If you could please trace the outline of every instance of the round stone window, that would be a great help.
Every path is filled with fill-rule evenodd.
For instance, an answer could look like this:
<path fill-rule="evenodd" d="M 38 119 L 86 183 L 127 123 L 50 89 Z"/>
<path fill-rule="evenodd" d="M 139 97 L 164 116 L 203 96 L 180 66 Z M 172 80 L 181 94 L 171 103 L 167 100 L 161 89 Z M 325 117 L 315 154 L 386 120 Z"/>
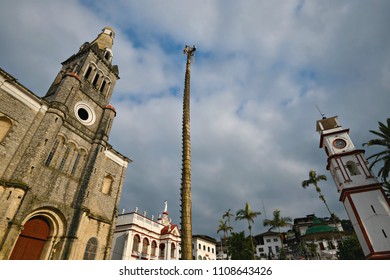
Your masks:
<path fill-rule="evenodd" d="M 90 108 L 90 106 L 83 102 L 78 102 L 74 108 L 76 117 L 79 121 L 86 125 L 92 125 L 95 121 L 96 118 L 95 115 L 94 111 Z"/>

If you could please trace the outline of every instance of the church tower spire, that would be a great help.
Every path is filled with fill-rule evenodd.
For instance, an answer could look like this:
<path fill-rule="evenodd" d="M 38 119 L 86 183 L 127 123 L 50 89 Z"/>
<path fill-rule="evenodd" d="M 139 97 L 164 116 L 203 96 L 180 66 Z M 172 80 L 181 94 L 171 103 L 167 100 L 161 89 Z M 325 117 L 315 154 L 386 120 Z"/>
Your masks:
<path fill-rule="evenodd" d="M 390 210 L 389 205 L 381 185 L 370 170 L 364 155 L 365 150 L 356 149 L 349 136 L 349 130 L 342 127 L 339 123 L 337 116 L 326 118 L 317 121 L 317 130 L 320 135 L 320 148 L 324 148 L 326 154 L 328 158 L 327 168 L 330 172 L 334 180 L 337 189 L 340 194 L 340 198 L 352 223 L 360 244 L 367 259 L 390 259 Z"/>
<path fill-rule="evenodd" d="M 99 103 L 103 107 L 109 103 L 115 83 L 119 78 L 119 71 L 117 65 L 112 65 L 113 54 L 112 47 L 114 43 L 115 33 L 113 29 L 109 27 L 104 27 L 102 31 L 91 43 L 87 42 L 82 44 L 78 52 L 70 57 L 62 63 L 62 67 L 47 93 L 45 99 L 49 101 L 63 101 L 70 97 L 68 92 L 59 92 L 60 85 L 65 82 L 67 77 L 71 77 L 78 80 L 80 90 L 85 94 Z M 74 81 L 73 88 L 78 84 Z"/>
<path fill-rule="evenodd" d="M 108 49 L 111 50 L 114 42 L 115 34 L 114 30 L 110 27 L 106 27 L 104 28 L 103 28 L 101 33 L 98 36 L 91 44 L 97 43 L 99 49 L 104 51 L 104 50 Z"/>

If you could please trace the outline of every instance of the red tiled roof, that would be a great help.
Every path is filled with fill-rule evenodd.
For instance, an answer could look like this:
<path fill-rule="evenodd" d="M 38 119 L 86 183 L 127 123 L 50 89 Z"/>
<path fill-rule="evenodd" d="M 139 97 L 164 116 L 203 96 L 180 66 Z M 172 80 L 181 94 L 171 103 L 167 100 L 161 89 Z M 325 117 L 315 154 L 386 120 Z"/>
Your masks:
<path fill-rule="evenodd" d="M 178 228 L 177 225 L 169 225 L 165 226 L 161 231 L 162 236 L 164 234 L 172 233 L 175 228 Z"/>

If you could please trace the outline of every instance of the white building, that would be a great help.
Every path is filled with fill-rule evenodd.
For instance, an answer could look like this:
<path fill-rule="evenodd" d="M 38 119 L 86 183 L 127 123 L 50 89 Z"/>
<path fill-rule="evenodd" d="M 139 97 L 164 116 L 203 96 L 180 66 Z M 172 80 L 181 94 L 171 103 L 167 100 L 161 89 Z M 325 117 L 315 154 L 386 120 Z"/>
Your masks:
<path fill-rule="evenodd" d="M 313 224 L 307 228 L 302 238 L 307 244 L 312 243 L 315 245 L 317 255 L 314 257 L 321 259 L 337 259 L 337 248 L 341 242 L 342 238 L 345 234 L 342 230 L 341 224 L 339 222 L 337 225 L 338 227 L 331 226 L 328 222 L 318 218 L 314 216 L 313 220 Z"/>
<path fill-rule="evenodd" d="M 339 124 L 337 116 L 325 118 L 317 121 L 317 130 L 320 135 L 320 148 L 324 149 L 327 156 L 327 168 L 333 177 L 337 190 L 340 194 L 340 198 L 351 221 L 366 259 L 390 259 L 390 206 L 382 187 L 382 184 L 378 182 L 370 168 L 364 154 L 365 151 L 361 149 L 356 149 L 349 135 L 349 129 L 345 129 Z"/>
<path fill-rule="evenodd" d="M 228 255 L 228 240 L 226 239 L 222 239 L 221 237 L 221 240 L 217 242 L 216 247 L 216 259 L 219 260 L 226 260 L 231 258 Z"/>
<path fill-rule="evenodd" d="M 262 259 L 266 259 L 270 258 L 272 259 L 276 259 L 279 257 L 279 253 L 282 246 L 282 243 L 279 232 L 268 231 L 261 234 L 254 236 L 254 238 L 256 241 L 256 252 L 255 254 L 257 258 Z"/>
<path fill-rule="evenodd" d="M 216 240 L 208 236 L 204 235 L 193 235 L 192 239 L 194 260 L 216 260 L 216 244 L 217 244 Z"/>
<path fill-rule="evenodd" d="M 123 214 L 118 216 L 117 224 L 115 229 L 113 241 L 111 258 L 114 260 L 175 260 L 179 259 L 180 245 L 181 238 L 178 226 L 172 223 L 168 216 L 167 206 L 167 202 L 165 202 L 164 212 L 156 221 L 152 215 L 150 219 L 146 215 L 146 211 L 139 215 L 137 207 L 134 212 Z"/>

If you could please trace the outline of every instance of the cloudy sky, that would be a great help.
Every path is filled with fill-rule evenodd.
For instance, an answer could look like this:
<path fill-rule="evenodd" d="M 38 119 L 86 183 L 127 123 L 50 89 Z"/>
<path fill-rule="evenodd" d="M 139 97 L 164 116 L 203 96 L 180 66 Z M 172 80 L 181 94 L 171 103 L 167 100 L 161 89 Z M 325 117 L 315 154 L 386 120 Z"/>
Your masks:
<path fill-rule="evenodd" d="M 390 1 L 281 1 L 205 1 L 181 1 L 177 0 L 153 1 L 72 0 L 64 1 L 40 0 L 2 0 L 0 11 L 0 66 L 39 96 L 43 96 L 61 67 L 60 63 L 76 52 L 85 41 L 92 41 L 106 25 L 113 27 L 117 33 L 113 47 L 114 63 L 119 66 L 120 76 L 111 101 L 118 111 L 109 140 L 114 148 L 134 161 L 129 165 L 120 205 L 128 213 L 137 207 L 149 216 L 163 212 L 164 200 L 168 200 L 168 211 L 174 223 L 180 224 L 181 137 L 182 99 L 186 58 L 182 51 L 186 44 L 198 46 L 191 69 L 191 124 L 193 233 L 218 237 L 216 229 L 223 213 L 229 209 L 234 213 L 248 202 L 254 210 L 263 212 L 255 221 L 253 232 L 257 234 L 267 230 L 261 225 L 264 218 L 272 218 L 272 211 L 280 208 L 282 216 L 299 217 L 314 213 L 319 216 L 327 216 L 327 211 L 313 187 L 305 190 L 300 186 L 311 168 L 328 176 L 328 180 L 320 185 L 331 209 L 342 218 L 347 218 L 330 174 L 326 169 L 326 155 L 319 147 L 319 136 L 315 130 L 316 121 L 321 118 L 317 105 L 327 117 L 337 115 L 342 125 L 351 129 L 350 134 L 357 148 L 373 137 L 368 130 L 378 128 L 378 121 L 385 121 L 390 115 Z M 247 230 L 245 221 L 232 221 L 235 231 Z M 367 156 L 375 151 L 368 148 Z"/>

